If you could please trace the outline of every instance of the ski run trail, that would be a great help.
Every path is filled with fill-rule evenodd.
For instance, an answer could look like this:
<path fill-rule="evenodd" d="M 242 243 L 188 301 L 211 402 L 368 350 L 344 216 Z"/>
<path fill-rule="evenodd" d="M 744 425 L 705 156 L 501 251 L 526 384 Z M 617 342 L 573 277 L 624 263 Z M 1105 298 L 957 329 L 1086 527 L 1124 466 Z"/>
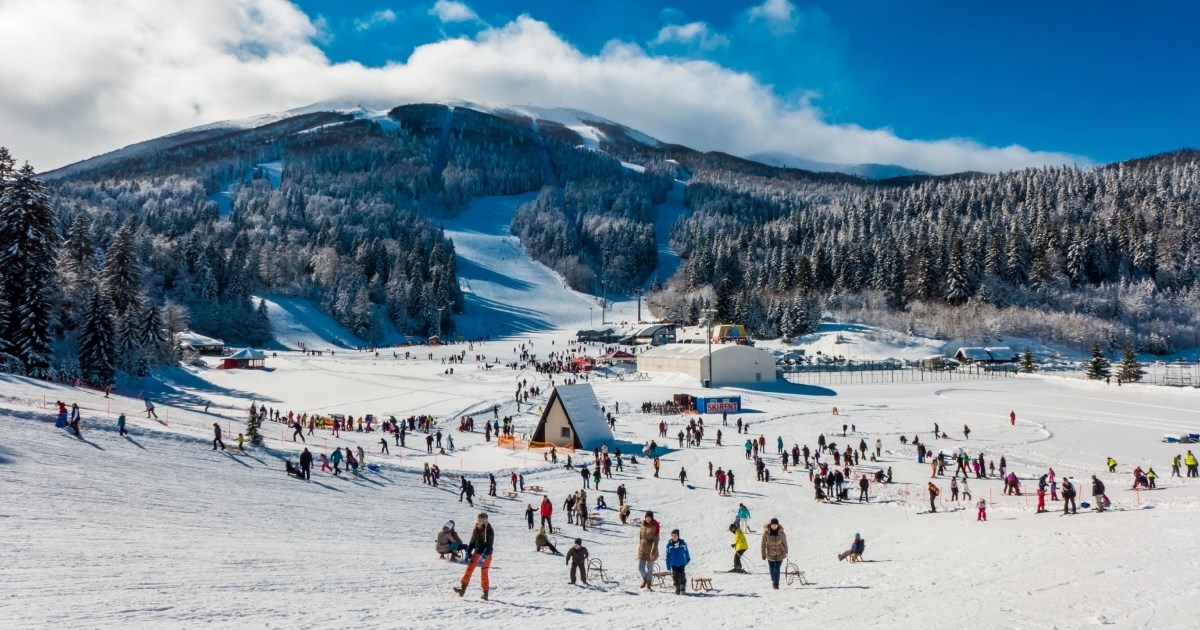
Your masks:
<path fill-rule="evenodd" d="M 638 380 L 600 369 L 590 378 L 605 409 L 618 407 L 615 446 L 640 458 L 587 492 L 590 507 L 602 494 L 610 507 L 588 531 L 566 523 L 562 501 L 581 486 L 580 474 L 548 463 L 538 450 L 498 448 L 481 434 L 455 431 L 461 414 L 514 416 L 518 434 L 533 428 L 552 385 L 549 376 L 505 367 L 525 348 L 541 358 L 573 347 L 596 356 L 604 347 L 569 345 L 576 329 L 602 320 L 597 300 L 564 288 L 560 278 L 529 259 L 505 227 L 518 198 L 480 200 L 446 228 L 459 253 L 467 306 L 460 332 L 493 338 L 483 343 L 360 351 L 337 345 L 353 338 L 302 304 L 272 300 L 271 316 L 286 326 L 277 346 L 335 350 L 316 357 L 285 349 L 269 356 L 266 370 L 172 368 L 105 398 L 102 393 L 0 374 L 0 628 L 446 628 L 457 627 L 772 628 L 776 627 L 1193 628 L 1200 590 L 1193 572 L 1200 551 L 1200 479 L 1170 478 L 1170 459 L 1195 445 L 1161 443 L 1163 433 L 1200 432 L 1200 390 L 1088 382 L 1047 376 L 931 382 L 723 389 L 721 393 L 742 396 L 744 410 L 722 427 L 720 416 L 706 414 L 703 446 L 679 449 L 675 436 L 690 417 L 641 414 L 640 403 L 706 392 L 682 374 Z M 234 443 L 251 401 L 286 411 L 405 417 L 432 413 L 455 450 L 426 455 L 421 431 L 381 456 L 380 433 L 316 433 L 300 445 L 283 424 L 265 423 L 266 445 L 237 454 Z M 782 471 L 775 441 L 815 448 L 819 433 L 843 448 L 882 440 L 882 458 L 855 468 L 854 477 L 892 467 L 894 484 L 871 484 L 870 502 L 818 503 L 803 467 Z M 661 565 L 669 532 L 677 527 L 691 549 L 687 577 L 712 577 L 713 591 L 640 590 L 636 559 L 637 529 L 616 519 L 616 485 L 625 484 L 635 519 L 652 509 L 662 524 Z M 951 501 L 948 476 L 935 481 L 943 490 L 936 513 L 928 513 L 930 469 L 899 441 L 901 434 L 951 454 L 960 447 L 998 463 L 1001 454 L 1022 480 L 1026 496 L 1005 496 L 998 479 L 970 479 L 974 499 L 988 498 L 988 522 L 977 522 L 974 501 Z M 481 601 L 478 570 L 463 599 L 454 594 L 464 565 L 438 559 L 433 538 L 450 519 L 466 541 L 479 511 L 487 511 L 496 533 L 489 601 Z M 609 573 L 589 588 L 570 586 L 563 557 L 537 552 L 523 513 L 545 495 L 553 501 L 556 545 L 564 551 L 577 535 Z M 1048 501 L 1049 514 L 1034 513 L 1036 479 L 1049 467 L 1078 484 L 1081 501 L 1090 502 L 1091 474 L 1105 481 L 1113 509 L 1062 517 L 1060 502 Z M 772 588 L 759 552 L 762 526 L 777 517 L 788 535 L 790 557 L 812 584 Z M 378 470 L 336 477 L 317 471 L 321 452 L 362 445 Z M 751 510 L 747 575 L 732 574 L 731 523 L 740 502 Z M 770 482 L 758 482 L 733 423 L 750 422 L 749 437 L 765 436 Z M 842 347 L 881 358 L 923 351 L 841 330 Z M 496 473 L 500 497 L 472 507 L 458 500 L 458 477 L 465 474 L 485 496 L 489 472 Z M 54 401 L 80 404 L 85 428 L 80 439 L 54 427 Z M 319 458 L 310 482 L 287 477 L 282 463 L 307 445 Z M 733 497 L 717 496 L 707 463 L 738 475 Z M 657 480 L 639 447 L 652 438 L 668 448 Z M 1130 470 L 1154 467 L 1159 490 L 1132 492 Z M 838 562 L 856 532 L 868 541 L 863 563 Z M 512 395 L 523 378 L 544 391 L 517 411 Z M 543 491 L 504 496 L 514 469 Z M 636 305 L 616 301 L 608 321 L 633 321 Z M 421 470 L 427 462 L 443 469 L 440 487 L 422 484 Z M 212 450 L 212 423 L 221 425 L 227 450 Z M 142 393 L 156 401 L 158 420 L 145 418 Z M 120 412 L 128 417 L 130 436 L 119 437 L 114 422 Z M 465 363 L 445 365 L 442 358 L 466 351 Z M 658 438 L 657 423 L 664 418 L 670 438 Z M 1109 455 L 1119 462 L 1117 474 L 1104 469 Z M 935 421 L 950 439 L 931 438 Z M 591 464 L 591 454 L 578 452 L 573 462 Z"/>

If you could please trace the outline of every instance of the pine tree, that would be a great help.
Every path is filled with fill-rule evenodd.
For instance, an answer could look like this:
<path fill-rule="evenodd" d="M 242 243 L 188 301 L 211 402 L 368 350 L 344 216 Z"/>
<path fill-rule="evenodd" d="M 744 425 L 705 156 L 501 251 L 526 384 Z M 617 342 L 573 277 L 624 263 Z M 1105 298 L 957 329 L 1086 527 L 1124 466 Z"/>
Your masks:
<path fill-rule="evenodd" d="M 956 239 L 951 246 L 950 259 L 947 271 L 945 299 L 951 304 L 958 305 L 965 303 L 971 296 L 971 287 L 966 268 L 962 242 Z"/>
<path fill-rule="evenodd" d="M 95 386 L 107 386 L 114 382 L 116 362 L 115 334 L 111 311 L 111 305 L 105 294 L 101 290 L 96 290 L 88 298 L 84 321 L 79 338 L 79 363 L 80 371 L 86 381 Z"/>
<path fill-rule="evenodd" d="M 1132 344 L 1127 343 L 1124 348 L 1124 357 L 1119 365 L 1117 375 L 1120 382 L 1140 382 L 1144 373 L 1136 357 Z"/>
<path fill-rule="evenodd" d="M 102 274 L 103 286 L 113 306 L 115 315 L 124 317 L 141 292 L 141 270 L 137 255 L 133 223 L 129 222 L 119 229 L 107 253 Z"/>
<path fill-rule="evenodd" d="M 245 437 L 249 440 L 252 445 L 258 446 L 263 443 L 263 438 L 260 431 L 262 421 L 256 405 L 252 402 L 246 422 L 246 432 Z"/>
<path fill-rule="evenodd" d="M 1085 372 L 1088 379 L 1095 380 L 1102 380 L 1111 376 L 1111 363 L 1102 351 L 1100 344 L 1098 342 L 1093 344 L 1092 351 L 1092 358 L 1087 362 Z"/>
<path fill-rule="evenodd" d="M 155 364 L 160 364 L 171 359 L 170 336 L 163 324 L 161 312 L 159 308 L 147 302 L 141 306 L 142 318 L 137 333 L 138 339 L 146 353 L 147 359 Z"/>
<path fill-rule="evenodd" d="M 28 163 L 12 174 L 9 155 L 5 151 L 0 157 L 0 298 L 10 306 L 0 337 L 9 343 L 10 353 L 19 360 L 27 374 L 41 379 L 48 374 L 51 356 L 52 328 L 55 321 L 52 298 L 57 280 L 56 258 L 59 240 L 49 192 Z"/>
<path fill-rule="evenodd" d="M 1032 373 L 1036 370 L 1035 357 L 1030 348 L 1026 347 L 1021 357 L 1019 371 L 1022 373 Z"/>

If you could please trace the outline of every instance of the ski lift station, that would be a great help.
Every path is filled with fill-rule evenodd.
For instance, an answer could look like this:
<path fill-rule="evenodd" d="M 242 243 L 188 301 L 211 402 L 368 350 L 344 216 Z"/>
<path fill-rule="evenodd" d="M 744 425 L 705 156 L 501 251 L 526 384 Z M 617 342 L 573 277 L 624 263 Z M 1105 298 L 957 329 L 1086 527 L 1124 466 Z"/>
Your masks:
<path fill-rule="evenodd" d="M 638 371 L 649 373 L 681 373 L 696 379 L 702 384 L 715 386 L 773 382 L 777 379 L 776 360 L 770 352 L 750 346 L 733 343 L 711 345 L 711 376 L 710 368 L 709 345 L 701 343 L 693 344 L 674 343 L 656 347 L 639 354 L 637 361 Z"/>

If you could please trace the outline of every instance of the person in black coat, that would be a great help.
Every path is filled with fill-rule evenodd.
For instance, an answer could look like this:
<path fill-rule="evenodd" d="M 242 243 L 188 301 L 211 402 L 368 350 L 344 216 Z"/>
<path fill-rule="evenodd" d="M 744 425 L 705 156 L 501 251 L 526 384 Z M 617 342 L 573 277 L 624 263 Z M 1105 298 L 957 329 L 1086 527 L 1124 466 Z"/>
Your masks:
<path fill-rule="evenodd" d="M 587 548 L 582 546 L 582 538 L 576 538 L 573 545 L 567 553 L 565 561 L 570 567 L 570 584 L 576 584 L 576 574 L 578 570 L 579 577 L 584 585 L 588 585 L 586 573 L 586 561 L 589 556 Z"/>
<path fill-rule="evenodd" d="M 1105 509 L 1104 504 L 1105 486 L 1094 474 L 1092 477 L 1092 495 L 1095 502 L 1095 508 L 1097 512 L 1103 512 Z"/>
<path fill-rule="evenodd" d="M 478 517 L 466 550 L 466 555 L 468 559 L 466 568 L 460 583 L 454 590 L 460 597 L 464 595 L 476 566 L 481 568 L 481 585 L 483 592 L 482 598 L 487 600 L 490 585 L 489 580 L 489 572 L 494 546 L 494 531 L 488 520 L 488 514 L 481 512 Z"/>
<path fill-rule="evenodd" d="M 310 475 L 313 459 L 311 452 L 306 447 L 299 458 L 302 479 L 309 480 L 311 475 Z"/>

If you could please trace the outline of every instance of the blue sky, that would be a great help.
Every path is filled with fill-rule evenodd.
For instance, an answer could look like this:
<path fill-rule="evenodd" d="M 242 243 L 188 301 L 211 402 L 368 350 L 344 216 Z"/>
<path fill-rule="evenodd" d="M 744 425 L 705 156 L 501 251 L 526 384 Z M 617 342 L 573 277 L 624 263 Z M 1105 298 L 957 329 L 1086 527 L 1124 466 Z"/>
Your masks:
<path fill-rule="evenodd" d="M 1102 163 L 1200 144 L 1200 124 L 1197 120 L 1200 58 L 1200 4 L 1174 1 L 1141 3 L 1021 2 L 1004 3 L 865 0 L 791 3 L 797 23 L 790 32 L 774 34 L 746 28 L 746 12 L 762 3 L 635 0 L 580 3 L 551 0 L 477 0 L 465 3 L 480 19 L 446 24 L 430 13 L 432 2 L 340 2 L 333 0 L 299 0 L 303 11 L 325 19 L 329 37 L 319 45 L 335 61 L 355 60 L 372 65 L 405 60 L 416 46 L 455 36 L 472 36 L 486 25 L 501 25 L 524 13 L 545 23 L 583 52 L 598 53 L 612 40 L 636 43 L 655 53 L 709 59 L 735 70 L 752 73 L 786 99 L 810 98 L 830 122 L 890 129 L 904 138 L 968 137 L 989 146 L 1015 145 L 1081 155 Z M 702 22 L 708 27 L 708 43 L 653 43 L 665 26 Z M 393 12 L 395 19 L 360 31 L 356 24 L 385 9 Z"/>
<path fill-rule="evenodd" d="M 897 164 L 934 173 L 1007 170 L 1057 164 L 1089 165 L 1200 145 L 1197 122 L 1200 4 L 1173 0 L 1143 3 L 1010 1 L 1001 3 L 880 0 L 710 2 L 519 0 L 205 0 L 199 3 L 152 0 L 0 0 L 0 142 L 39 169 L 48 169 L 189 127 L 323 103 L 330 108 L 366 104 L 382 109 L 405 103 L 462 99 L 486 103 L 574 108 L 614 120 L 666 141 L 741 155 L 779 151 L 822 162 Z"/>

